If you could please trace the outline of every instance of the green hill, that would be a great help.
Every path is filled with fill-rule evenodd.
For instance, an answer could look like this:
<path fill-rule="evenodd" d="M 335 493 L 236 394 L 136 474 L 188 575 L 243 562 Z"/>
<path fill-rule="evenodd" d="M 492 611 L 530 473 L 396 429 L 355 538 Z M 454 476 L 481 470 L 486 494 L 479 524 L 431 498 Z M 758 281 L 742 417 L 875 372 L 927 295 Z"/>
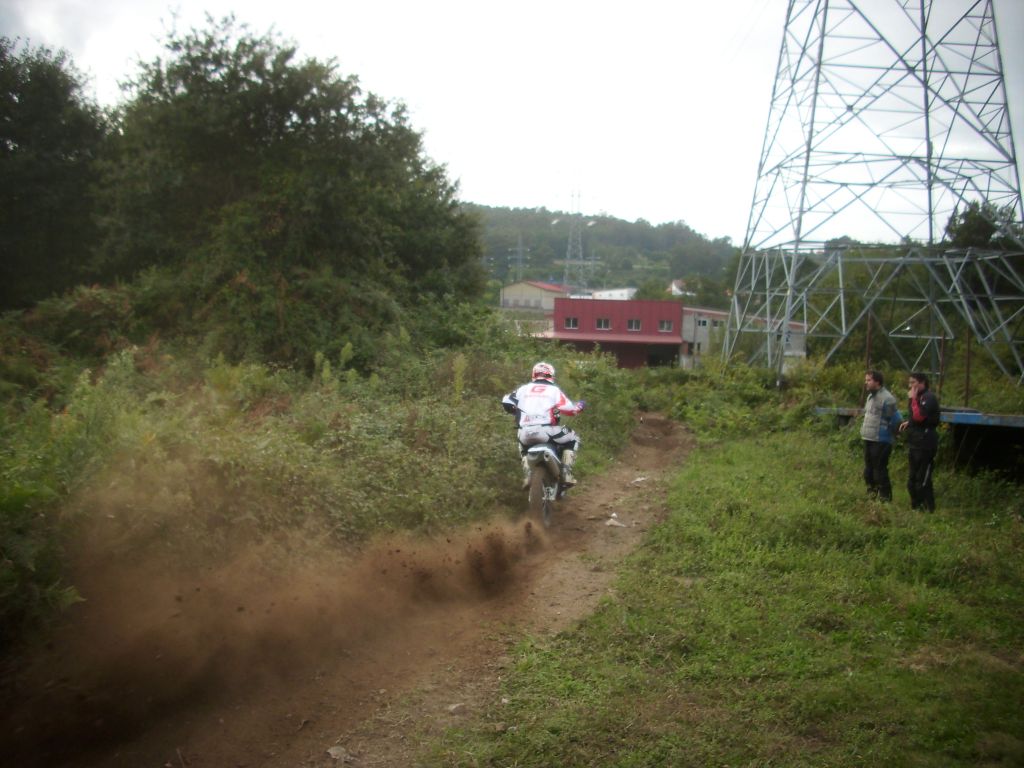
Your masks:
<path fill-rule="evenodd" d="M 584 216 L 539 208 L 534 209 L 490 207 L 466 203 L 462 207 L 479 218 L 482 232 L 483 261 L 491 279 L 504 284 L 521 279 L 532 279 L 560 283 L 563 279 L 572 218 L 576 216 L 581 229 L 583 257 L 593 263 L 589 288 L 639 287 L 654 283 L 663 291 L 672 279 L 687 279 L 688 287 L 700 293 L 702 305 L 720 306 L 734 273 L 737 250 L 728 237 L 709 239 L 682 222 L 654 225 L 642 220 L 630 222 L 604 215 Z"/>

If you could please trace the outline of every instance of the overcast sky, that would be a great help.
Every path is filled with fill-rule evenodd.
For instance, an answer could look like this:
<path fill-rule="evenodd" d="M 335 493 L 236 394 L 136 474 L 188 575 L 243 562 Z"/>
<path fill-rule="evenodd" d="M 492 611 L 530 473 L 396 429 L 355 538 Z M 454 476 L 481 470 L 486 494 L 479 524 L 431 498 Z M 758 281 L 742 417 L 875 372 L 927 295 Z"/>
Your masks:
<path fill-rule="evenodd" d="M 257 33 L 273 30 L 298 46 L 301 57 L 334 58 L 342 75 L 356 74 L 365 90 L 408 105 L 413 127 L 423 133 L 428 156 L 446 166 L 463 200 L 494 206 L 537 207 L 659 222 L 683 221 L 702 234 L 743 242 L 785 18 L 787 0 L 633 0 L 629 3 L 600 0 L 523 0 L 512 5 L 474 0 L 163 0 L 0 0 L 0 34 L 68 51 L 77 66 L 91 78 L 91 91 L 102 104 L 120 100 L 118 81 L 136 72 L 136 60 L 157 57 L 165 29 L 204 26 L 206 12 L 218 18 L 231 13 Z M 996 0 L 995 8 L 1018 158 L 1024 146 L 1024 0 Z"/>

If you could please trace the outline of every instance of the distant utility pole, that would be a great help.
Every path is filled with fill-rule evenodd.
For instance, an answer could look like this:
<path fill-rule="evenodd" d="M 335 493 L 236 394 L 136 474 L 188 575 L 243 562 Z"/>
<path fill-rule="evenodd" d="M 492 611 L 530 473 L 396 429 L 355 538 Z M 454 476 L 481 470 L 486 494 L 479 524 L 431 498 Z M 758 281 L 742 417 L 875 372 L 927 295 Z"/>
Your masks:
<path fill-rule="evenodd" d="M 582 234 L 584 227 L 594 226 L 594 221 L 584 222 L 578 209 L 580 205 L 576 194 L 574 202 L 574 212 L 569 216 L 570 229 L 563 274 L 563 285 L 570 286 L 578 293 L 584 293 L 588 290 L 594 266 L 594 259 L 585 259 Z"/>
<path fill-rule="evenodd" d="M 587 279 L 582 244 L 582 223 L 579 215 L 575 214 L 570 219 L 570 229 L 563 274 L 563 285 L 573 285 L 578 292 L 583 292 L 586 288 Z"/>
<path fill-rule="evenodd" d="M 515 249 L 509 249 L 510 252 L 515 254 L 514 259 L 515 266 L 514 271 L 515 278 L 514 282 L 518 282 L 522 280 L 525 260 L 529 249 L 524 249 L 521 231 L 518 235 L 517 246 Z"/>
<path fill-rule="evenodd" d="M 829 359 L 859 326 L 868 325 L 875 339 L 885 339 L 906 369 L 937 371 L 954 340 L 971 334 L 1006 374 L 1024 382 L 1024 293 L 1021 189 L 992 0 L 790 0 L 747 230 L 735 284 L 724 350 L 725 360 L 743 356 L 782 372 L 793 333 L 803 333 Z M 980 212 L 996 233 L 991 242 L 1011 243 L 1010 247 L 956 248 L 944 241 L 947 222 L 969 210 Z"/>

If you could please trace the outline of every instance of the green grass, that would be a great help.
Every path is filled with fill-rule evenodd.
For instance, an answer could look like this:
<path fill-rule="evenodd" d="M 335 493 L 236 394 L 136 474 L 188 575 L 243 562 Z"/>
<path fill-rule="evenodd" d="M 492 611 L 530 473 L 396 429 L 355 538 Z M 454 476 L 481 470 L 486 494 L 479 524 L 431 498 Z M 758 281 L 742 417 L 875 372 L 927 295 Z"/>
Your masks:
<path fill-rule="evenodd" d="M 937 478 L 938 513 L 911 513 L 902 484 L 906 466 L 901 453 L 894 458 L 895 504 L 867 502 L 861 487 L 859 457 L 845 436 L 798 431 L 726 442 L 692 457 L 673 485 L 670 516 L 623 568 L 615 595 L 577 629 L 547 641 L 534 639 L 517 648 L 515 672 L 506 678 L 503 694 L 511 703 L 484 713 L 474 726 L 449 732 L 432 750 L 427 764 L 451 766 L 1004 766 L 1024 764 L 1024 661 L 1019 640 L 1024 632 L 1024 533 L 1021 495 L 993 478 L 953 476 L 943 470 Z"/>

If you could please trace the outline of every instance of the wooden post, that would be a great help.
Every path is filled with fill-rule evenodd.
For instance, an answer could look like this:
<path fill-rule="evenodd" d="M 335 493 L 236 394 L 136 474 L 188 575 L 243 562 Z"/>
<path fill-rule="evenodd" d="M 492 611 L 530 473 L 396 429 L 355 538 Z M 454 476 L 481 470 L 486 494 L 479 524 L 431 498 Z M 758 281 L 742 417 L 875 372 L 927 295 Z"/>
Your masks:
<path fill-rule="evenodd" d="M 945 364 L 945 348 L 946 338 L 944 332 L 941 337 L 939 356 L 939 373 L 937 387 L 937 393 L 941 401 L 942 384 L 944 376 Z"/>
<path fill-rule="evenodd" d="M 964 403 L 964 408 L 969 407 L 971 376 L 972 350 L 972 333 L 968 329 L 966 341 L 966 369 L 965 380 Z"/>
<path fill-rule="evenodd" d="M 866 343 L 865 366 L 865 370 L 871 370 L 871 352 L 872 330 L 871 315 L 869 311 L 867 318 Z"/>

